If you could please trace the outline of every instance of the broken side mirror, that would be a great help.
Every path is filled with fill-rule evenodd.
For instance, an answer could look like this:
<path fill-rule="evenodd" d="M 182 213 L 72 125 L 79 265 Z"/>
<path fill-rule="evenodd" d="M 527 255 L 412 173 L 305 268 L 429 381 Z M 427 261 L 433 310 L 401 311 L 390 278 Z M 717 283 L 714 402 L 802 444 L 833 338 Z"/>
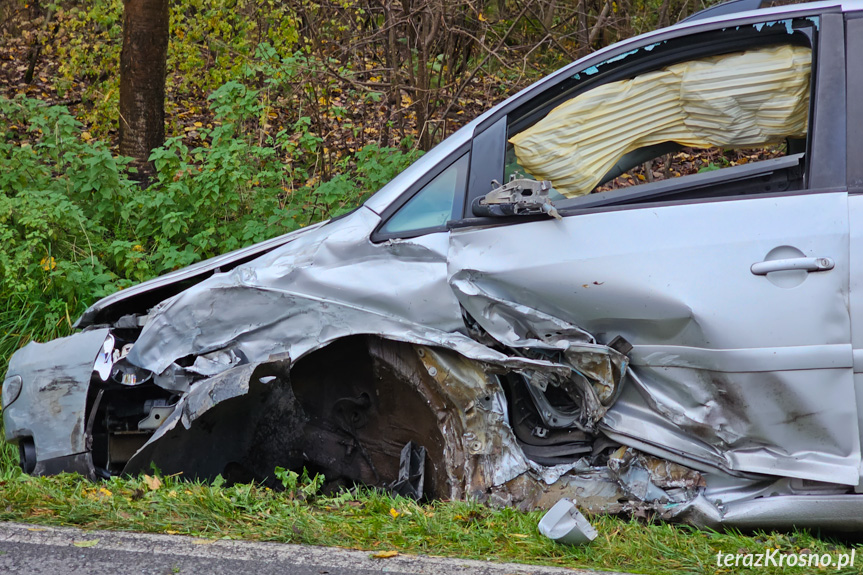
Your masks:
<path fill-rule="evenodd" d="M 471 206 L 473 215 L 481 217 L 495 217 L 533 215 L 546 214 L 558 220 L 562 219 L 549 197 L 551 182 L 546 180 L 538 181 L 523 178 L 516 172 L 510 177 L 510 181 L 502 186 L 497 180 L 492 181 L 492 190 L 484 196 L 476 198 Z"/>

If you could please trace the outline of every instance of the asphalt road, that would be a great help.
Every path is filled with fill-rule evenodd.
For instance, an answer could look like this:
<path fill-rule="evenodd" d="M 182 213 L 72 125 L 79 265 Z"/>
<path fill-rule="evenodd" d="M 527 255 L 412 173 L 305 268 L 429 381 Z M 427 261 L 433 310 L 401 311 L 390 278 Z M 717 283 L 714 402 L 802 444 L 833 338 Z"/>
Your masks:
<path fill-rule="evenodd" d="M 598 575 L 598 572 L 477 561 L 405 555 L 382 559 L 372 558 L 368 552 L 322 547 L 271 543 L 200 539 L 183 536 L 81 530 L 0 522 L 0 574 L 50 575 L 163 575 L 184 574 L 207 575 L 238 575 L 248 573 L 256 575 L 365 575 L 376 573 L 446 575 L 525 575 Z"/>

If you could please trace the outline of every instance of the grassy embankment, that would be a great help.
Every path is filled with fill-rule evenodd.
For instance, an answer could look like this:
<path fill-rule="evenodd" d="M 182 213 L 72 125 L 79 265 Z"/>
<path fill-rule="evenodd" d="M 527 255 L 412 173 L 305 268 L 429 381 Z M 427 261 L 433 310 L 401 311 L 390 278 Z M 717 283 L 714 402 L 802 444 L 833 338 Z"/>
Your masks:
<path fill-rule="evenodd" d="M 591 518 L 600 535 L 592 544 L 581 548 L 557 545 L 539 534 L 536 527 L 542 512 L 523 513 L 510 509 L 493 509 L 474 502 L 437 501 L 423 504 L 365 489 L 332 497 L 303 497 L 299 492 L 308 482 L 293 490 L 277 492 L 254 484 L 223 485 L 184 481 L 181 477 L 142 476 L 92 483 L 72 474 L 39 478 L 25 476 L 17 469 L 17 454 L 11 446 L 0 443 L 0 520 L 34 524 L 191 535 L 201 539 L 238 539 L 300 543 L 361 549 L 373 552 L 389 551 L 642 573 L 732 573 L 738 571 L 716 567 L 716 553 L 756 553 L 779 548 L 779 554 L 807 552 L 836 555 L 851 552 L 851 546 L 831 539 L 820 539 L 807 532 L 742 534 L 703 532 L 683 526 L 599 516 Z M 769 567 L 762 569 L 746 569 L 746 573 L 807 573 L 806 569 Z M 829 572 L 860 573 L 858 568 Z M 863 552 L 858 546 L 858 565 Z"/>

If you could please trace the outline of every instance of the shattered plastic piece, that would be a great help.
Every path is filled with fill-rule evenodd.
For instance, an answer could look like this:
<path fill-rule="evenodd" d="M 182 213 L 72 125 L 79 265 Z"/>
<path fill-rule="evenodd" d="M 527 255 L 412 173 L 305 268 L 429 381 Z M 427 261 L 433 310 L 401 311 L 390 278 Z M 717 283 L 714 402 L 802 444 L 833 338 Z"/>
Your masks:
<path fill-rule="evenodd" d="M 102 348 L 97 357 L 94 366 L 94 371 L 98 373 L 102 381 L 107 381 L 111 373 L 113 366 L 113 361 L 112 354 L 114 351 L 114 346 L 115 340 L 112 335 L 108 335 L 103 344 Z"/>
<path fill-rule="evenodd" d="M 425 468 L 425 463 L 426 451 L 425 447 L 417 445 L 413 442 L 408 442 L 403 448 L 401 453 L 398 479 L 392 486 L 392 491 L 399 495 L 417 500 L 422 499 Z"/>
<path fill-rule="evenodd" d="M 564 498 L 559 501 L 544 515 L 538 526 L 540 533 L 558 543 L 570 545 L 582 545 L 587 544 L 594 540 L 598 534 L 594 527 L 589 522 L 578 510 L 572 500 Z"/>

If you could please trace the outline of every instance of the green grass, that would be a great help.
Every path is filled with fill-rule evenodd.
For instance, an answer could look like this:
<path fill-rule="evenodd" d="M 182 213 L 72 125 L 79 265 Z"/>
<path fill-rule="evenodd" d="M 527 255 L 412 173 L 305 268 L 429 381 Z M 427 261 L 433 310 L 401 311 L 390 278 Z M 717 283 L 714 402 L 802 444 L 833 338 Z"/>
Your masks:
<path fill-rule="evenodd" d="M 704 532 L 683 526 L 598 516 L 591 518 L 600 535 L 592 544 L 582 547 L 560 546 L 540 536 L 536 527 L 542 512 L 523 513 L 510 509 L 493 509 L 474 502 L 435 502 L 424 504 L 370 490 L 302 501 L 288 492 L 278 492 L 253 484 L 225 486 L 185 481 L 177 477 L 162 477 L 158 487 L 150 477 L 116 478 L 100 483 L 89 482 L 74 474 L 37 478 L 24 475 L 16 469 L 17 453 L 7 445 L 0 445 L 0 520 L 75 527 L 190 535 L 201 538 L 222 538 L 314 544 L 376 551 L 395 550 L 400 552 L 643 573 L 732 573 L 740 570 L 717 568 L 716 553 L 760 552 L 777 547 L 780 553 L 797 553 L 805 549 L 815 553 L 850 553 L 850 546 L 801 531 L 789 534 L 760 533 L 750 536 L 733 533 Z M 806 569 L 769 567 L 764 569 L 746 569 L 747 573 L 806 573 Z M 829 569 L 839 574 L 860 571 Z"/>
<path fill-rule="evenodd" d="M 0 481 L 6 481 L 14 479 L 20 475 L 20 471 L 18 467 L 18 452 L 15 446 L 11 445 L 0 439 Z M 0 433 L 4 427 L 0 424 Z M 0 435 L 2 438 L 2 432 Z"/>

